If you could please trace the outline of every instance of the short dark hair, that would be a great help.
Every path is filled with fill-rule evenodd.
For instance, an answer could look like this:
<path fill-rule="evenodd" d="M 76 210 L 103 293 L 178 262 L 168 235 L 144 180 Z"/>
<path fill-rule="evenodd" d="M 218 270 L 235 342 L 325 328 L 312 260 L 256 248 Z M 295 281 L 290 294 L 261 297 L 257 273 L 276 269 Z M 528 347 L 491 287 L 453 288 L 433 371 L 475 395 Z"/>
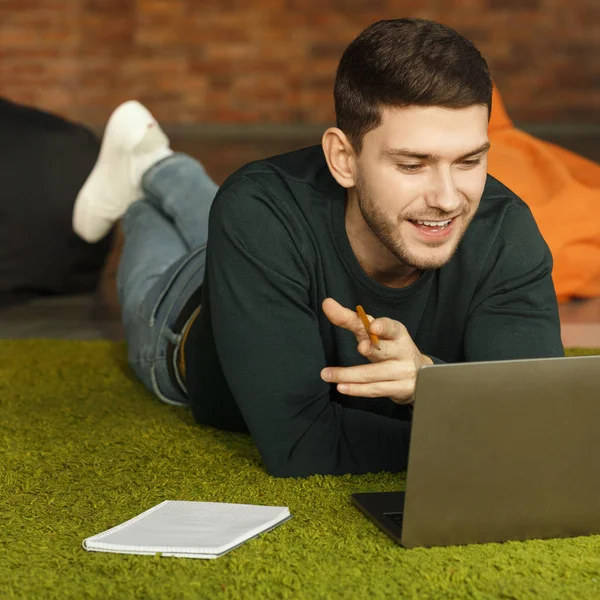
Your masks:
<path fill-rule="evenodd" d="M 491 114 L 492 81 L 487 63 L 473 43 L 448 26 L 433 21 L 412 18 L 377 21 L 363 31 L 344 51 L 337 70 L 334 88 L 334 96 L 337 126 L 346 134 L 356 152 L 360 153 L 364 135 L 381 124 L 381 107 L 435 106 L 458 109 L 478 105 L 487 105 Z"/>

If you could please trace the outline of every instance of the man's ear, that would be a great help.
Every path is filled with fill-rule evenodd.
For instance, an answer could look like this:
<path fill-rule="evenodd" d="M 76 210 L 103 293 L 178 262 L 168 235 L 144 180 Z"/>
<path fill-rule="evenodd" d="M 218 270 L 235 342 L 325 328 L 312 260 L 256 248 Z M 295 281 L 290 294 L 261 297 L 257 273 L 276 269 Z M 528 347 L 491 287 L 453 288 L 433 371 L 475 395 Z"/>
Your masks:
<path fill-rule="evenodd" d="M 331 127 L 324 132 L 322 139 L 322 146 L 329 169 L 333 176 L 340 185 L 345 188 L 355 187 L 356 157 L 354 151 L 350 142 L 345 134 L 338 127 Z"/>

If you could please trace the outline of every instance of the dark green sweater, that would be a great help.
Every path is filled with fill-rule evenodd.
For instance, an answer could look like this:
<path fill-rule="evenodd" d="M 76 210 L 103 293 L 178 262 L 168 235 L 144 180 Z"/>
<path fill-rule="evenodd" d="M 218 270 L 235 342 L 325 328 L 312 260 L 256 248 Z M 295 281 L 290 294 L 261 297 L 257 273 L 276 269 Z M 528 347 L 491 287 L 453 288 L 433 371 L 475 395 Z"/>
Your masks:
<path fill-rule="evenodd" d="M 439 270 L 425 272 L 414 284 L 402 289 L 387 288 L 365 275 L 353 253 L 345 229 L 345 190 L 331 177 L 320 145 L 253 163 L 233 174 L 218 192 L 210 216 L 206 275 L 202 296 L 202 311 L 190 332 L 185 348 L 187 386 L 194 416 L 198 423 L 251 433 L 269 473 L 276 476 L 299 476 L 405 470 L 411 426 L 406 409 L 385 398 L 370 399 L 344 396 L 319 376 L 326 365 L 349 366 L 369 362 L 358 353 L 354 334 L 332 325 L 321 310 L 323 298 L 331 297 L 350 309 L 361 303 L 373 317 L 385 316 L 403 322 L 420 351 L 438 362 L 482 361 L 563 355 L 556 298 L 551 278 L 552 258 L 527 206 L 503 185 L 489 175 L 479 209 L 451 262 Z"/>

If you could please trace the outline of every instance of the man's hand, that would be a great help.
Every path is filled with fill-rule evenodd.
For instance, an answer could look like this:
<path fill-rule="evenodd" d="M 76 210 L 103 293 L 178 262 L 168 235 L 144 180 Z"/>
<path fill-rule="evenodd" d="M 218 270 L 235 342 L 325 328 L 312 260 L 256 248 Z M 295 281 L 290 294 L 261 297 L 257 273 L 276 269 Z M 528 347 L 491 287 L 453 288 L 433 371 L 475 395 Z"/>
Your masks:
<path fill-rule="evenodd" d="M 346 367 L 326 367 L 321 373 L 321 377 L 325 381 L 337 384 L 338 391 L 347 395 L 363 397 L 390 397 L 395 403 L 402 404 L 411 403 L 413 398 L 417 372 L 421 366 L 434 364 L 430 358 L 421 354 L 403 324 L 397 321 L 387 318 L 374 319 L 368 315 L 371 330 L 380 340 L 378 350 L 372 343 L 357 313 L 342 306 L 330 297 L 323 301 L 322 307 L 325 314 L 332 324 L 351 331 L 356 337 L 358 344 L 358 352 L 374 364 Z"/>

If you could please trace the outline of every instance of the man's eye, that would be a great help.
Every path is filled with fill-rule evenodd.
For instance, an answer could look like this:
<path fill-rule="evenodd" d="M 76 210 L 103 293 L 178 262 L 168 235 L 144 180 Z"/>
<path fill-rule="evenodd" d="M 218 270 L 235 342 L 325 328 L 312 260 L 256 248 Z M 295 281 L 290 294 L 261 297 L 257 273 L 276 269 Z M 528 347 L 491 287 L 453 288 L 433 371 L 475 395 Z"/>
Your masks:
<path fill-rule="evenodd" d="M 462 161 L 462 164 L 467 167 L 474 167 L 480 164 L 481 162 L 481 158 L 476 158 L 478 159 L 474 159 Z"/>
<path fill-rule="evenodd" d="M 397 166 L 401 171 L 408 172 L 415 172 L 422 168 L 423 165 L 419 164 L 398 164 Z"/>

